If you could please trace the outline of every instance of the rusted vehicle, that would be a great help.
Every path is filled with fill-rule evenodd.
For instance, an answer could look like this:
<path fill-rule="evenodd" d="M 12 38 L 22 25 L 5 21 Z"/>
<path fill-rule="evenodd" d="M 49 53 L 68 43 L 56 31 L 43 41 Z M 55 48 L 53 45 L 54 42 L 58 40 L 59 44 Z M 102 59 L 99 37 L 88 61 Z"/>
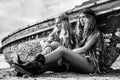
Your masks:
<path fill-rule="evenodd" d="M 16 59 L 18 56 L 19 54 L 19 59 L 24 62 L 31 60 L 34 55 L 36 55 L 32 53 L 40 53 L 41 51 L 41 47 L 42 43 L 44 43 L 47 38 L 47 37 L 49 34 L 53 29 L 55 25 L 55 20 L 56 16 L 53 16 L 39 22 L 37 22 L 33 24 L 29 25 L 24 28 L 18 30 L 3 38 L 2 41 L 1 53 L 5 55 L 5 58 L 7 62 L 11 65 L 12 63 L 12 61 L 17 61 Z M 120 0 L 92 0 L 85 2 L 81 5 L 78 5 L 73 8 L 73 9 L 66 11 L 66 12 L 69 16 L 70 21 L 73 28 L 73 29 L 76 27 L 78 15 L 79 10 L 85 8 L 89 7 L 90 8 L 95 11 L 97 15 L 96 20 L 97 18 L 97 24 L 99 29 L 103 32 L 104 36 L 104 40 L 105 40 L 107 46 L 114 46 L 120 48 Z"/>

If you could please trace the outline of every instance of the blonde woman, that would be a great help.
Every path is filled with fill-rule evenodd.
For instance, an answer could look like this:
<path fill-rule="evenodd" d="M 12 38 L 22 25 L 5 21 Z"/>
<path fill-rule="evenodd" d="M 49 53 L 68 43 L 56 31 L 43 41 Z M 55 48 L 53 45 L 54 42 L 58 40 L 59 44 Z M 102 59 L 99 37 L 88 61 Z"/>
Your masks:
<path fill-rule="evenodd" d="M 75 48 L 75 38 L 73 34 L 74 34 L 73 31 L 73 30 L 70 23 L 69 24 L 69 19 L 67 15 L 65 13 L 59 16 L 59 17 L 55 19 L 55 23 L 56 23 L 55 27 L 48 37 L 48 39 L 44 46 L 43 45 L 42 52 L 37 54 L 36 57 L 36 59 L 38 59 L 40 54 L 45 55 L 46 55 L 53 51 L 60 46 L 63 46 L 69 49 L 71 49 Z M 58 60 L 59 61 L 53 63 L 49 65 L 46 65 L 44 69 L 47 70 L 51 70 L 57 72 L 55 71 L 59 72 L 58 71 L 62 72 L 60 71 L 64 71 L 66 70 L 61 68 L 63 68 L 62 64 L 63 60 L 62 59 Z M 26 63 L 22 65 L 28 64 Z M 17 68 L 16 66 L 15 68 Z M 57 71 L 56 69 L 57 67 Z"/>
<path fill-rule="evenodd" d="M 69 19 L 67 15 L 65 14 L 60 15 L 57 19 L 56 17 L 56 21 L 55 19 L 56 23 L 55 21 L 56 25 L 52 32 L 50 34 L 47 41 L 43 47 L 43 52 L 41 54 L 45 55 L 50 52 L 51 52 L 51 49 L 53 51 L 54 50 L 58 47 L 61 46 L 61 45 L 66 47 L 67 48 L 73 49 L 75 46 L 75 38 L 73 37 L 73 33 L 74 35 L 70 22 L 69 24 Z"/>

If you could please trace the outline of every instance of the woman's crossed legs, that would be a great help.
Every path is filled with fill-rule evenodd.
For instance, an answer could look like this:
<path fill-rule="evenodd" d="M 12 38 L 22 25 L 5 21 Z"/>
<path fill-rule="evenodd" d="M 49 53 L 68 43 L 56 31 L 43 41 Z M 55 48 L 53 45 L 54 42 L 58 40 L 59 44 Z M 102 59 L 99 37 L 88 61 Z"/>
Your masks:
<path fill-rule="evenodd" d="M 45 56 L 45 64 L 50 64 L 57 61 L 62 58 L 66 58 L 64 59 L 68 61 L 67 62 L 71 65 L 72 69 L 78 72 L 89 73 L 93 73 L 94 71 L 94 67 L 92 63 L 91 65 L 90 61 L 89 63 L 86 57 L 75 52 L 73 52 L 73 51 L 66 48 L 62 46 L 58 47 L 57 49 L 46 55 Z"/>

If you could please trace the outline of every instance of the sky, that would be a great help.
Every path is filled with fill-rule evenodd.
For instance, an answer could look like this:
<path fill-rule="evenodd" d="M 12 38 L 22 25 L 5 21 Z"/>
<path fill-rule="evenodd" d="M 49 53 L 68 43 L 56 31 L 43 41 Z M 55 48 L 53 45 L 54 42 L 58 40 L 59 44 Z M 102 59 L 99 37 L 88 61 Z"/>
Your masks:
<path fill-rule="evenodd" d="M 53 16 L 57 14 L 71 9 L 75 7 L 75 5 L 79 5 L 83 3 L 84 1 L 88 1 L 86 0 L 0 0 L 0 41 L 1 43 L 1 39 L 10 33 L 11 33 L 16 30 L 20 28 L 22 28 L 29 24 L 34 23 L 37 21 L 40 21 L 42 19 L 49 18 L 47 17 Z M 1 44 L 0 42 L 0 46 L 1 48 Z"/>

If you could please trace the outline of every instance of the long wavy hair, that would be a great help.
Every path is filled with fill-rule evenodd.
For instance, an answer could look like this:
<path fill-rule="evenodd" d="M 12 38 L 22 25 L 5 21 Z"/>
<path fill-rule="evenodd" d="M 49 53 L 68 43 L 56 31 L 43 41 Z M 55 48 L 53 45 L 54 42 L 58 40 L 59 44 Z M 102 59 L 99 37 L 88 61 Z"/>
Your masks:
<path fill-rule="evenodd" d="M 79 18 L 78 20 L 76 30 L 76 35 L 78 39 L 77 41 L 79 42 L 83 42 L 87 37 L 91 35 L 91 33 L 95 31 L 97 29 L 96 25 L 96 21 L 95 14 L 91 9 L 87 8 L 85 9 L 83 9 L 79 11 L 79 15 L 82 13 L 86 15 L 86 16 L 89 20 L 88 24 L 86 25 L 85 26 L 87 26 L 88 29 L 86 30 L 84 30 L 84 26 L 82 26 L 81 26 Z"/>
<path fill-rule="evenodd" d="M 71 43 L 70 42 L 71 39 L 72 39 L 72 35 L 73 35 L 73 30 L 69 21 L 69 18 L 68 15 L 65 14 L 60 15 L 58 18 L 59 20 L 62 21 L 61 31 L 63 30 L 64 31 L 66 32 L 65 35 L 62 35 L 62 36 L 64 36 L 64 38 L 62 38 L 62 42 L 60 43 L 66 47 L 68 47 L 68 48 L 73 48 L 71 47 Z M 61 32 L 62 33 L 62 32 Z M 61 35 L 61 34 L 60 35 Z"/>
<path fill-rule="evenodd" d="M 63 14 L 58 17 L 61 22 L 62 20 L 64 25 L 62 25 L 63 28 L 69 32 L 69 34 L 72 34 L 73 31 L 72 30 L 71 23 L 70 25 L 68 14 L 67 16 L 65 12 L 64 14 Z"/>

